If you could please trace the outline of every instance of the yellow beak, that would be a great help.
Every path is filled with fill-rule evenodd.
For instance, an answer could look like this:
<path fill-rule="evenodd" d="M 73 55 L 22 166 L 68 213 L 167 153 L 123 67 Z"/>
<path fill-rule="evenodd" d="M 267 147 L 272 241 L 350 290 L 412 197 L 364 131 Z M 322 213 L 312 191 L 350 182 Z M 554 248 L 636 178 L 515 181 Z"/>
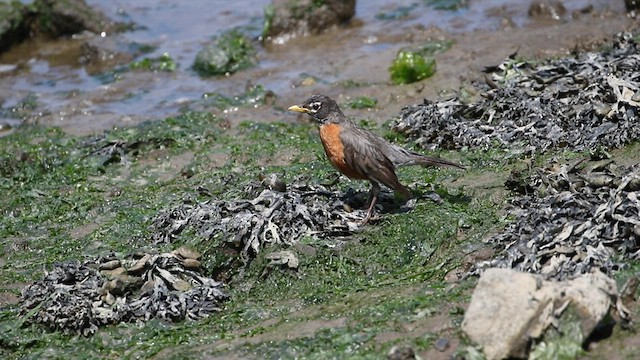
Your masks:
<path fill-rule="evenodd" d="M 303 107 L 296 105 L 294 105 L 290 107 L 289 106 L 288 110 L 291 111 L 303 113 L 309 113 L 309 110 Z"/>

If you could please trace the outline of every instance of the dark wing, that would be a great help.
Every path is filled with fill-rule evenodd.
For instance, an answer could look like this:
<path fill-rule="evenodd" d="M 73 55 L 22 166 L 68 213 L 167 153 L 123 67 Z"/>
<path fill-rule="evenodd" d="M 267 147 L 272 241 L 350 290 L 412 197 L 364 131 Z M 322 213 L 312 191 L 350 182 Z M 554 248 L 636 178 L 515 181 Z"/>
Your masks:
<path fill-rule="evenodd" d="M 466 169 L 463 165 L 437 157 L 431 157 L 405 149 L 402 147 L 387 141 L 380 136 L 362 129 L 358 129 L 367 133 L 373 145 L 383 153 L 392 163 L 394 167 L 408 166 L 410 165 L 433 166 L 444 166 L 455 167 L 461 169 Z"/>
<path fill-rule="evenodd" d="M 401 192 L 404 194 L 410 193 L 404 186 L 400 184 L 395 173 L 395 168 L 392 162 L 376 145 L 377 140 L 374 135 L 363 129 L 345 125 L 345 129 L 339 133 L 344 146 L 344 155 L 345 163 L 355 171 L 366 176 L 370 180 L 381 183 L 390 188 Z"/>
<path fill-rule="evenodd" d="M 387 147 L 385 152 L 396 167 L 413 165 L 430 166 L 444 166 L 453 167 L 461 169 L 466 169 L 463 165 L 437 157 L 432 157 L 407 150 L 397 145 L 386 142 Z"/>

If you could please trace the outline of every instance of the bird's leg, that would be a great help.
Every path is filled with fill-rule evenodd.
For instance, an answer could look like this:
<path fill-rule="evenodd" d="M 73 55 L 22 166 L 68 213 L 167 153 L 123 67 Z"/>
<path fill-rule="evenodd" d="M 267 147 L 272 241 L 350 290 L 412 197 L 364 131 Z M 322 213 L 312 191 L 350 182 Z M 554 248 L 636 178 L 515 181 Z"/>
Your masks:
<path fill-rule="evenodd" d="M 381 189 L 378 183 L 373 181 L 371 181 L 372 185 L 367 202 L 368 210 L 365 218 L 362 222 L 361 224 L 363 225 L 367 223 L 371 217 L 372 214 L 376 203 L 377 201 L 378 195 Z"/>

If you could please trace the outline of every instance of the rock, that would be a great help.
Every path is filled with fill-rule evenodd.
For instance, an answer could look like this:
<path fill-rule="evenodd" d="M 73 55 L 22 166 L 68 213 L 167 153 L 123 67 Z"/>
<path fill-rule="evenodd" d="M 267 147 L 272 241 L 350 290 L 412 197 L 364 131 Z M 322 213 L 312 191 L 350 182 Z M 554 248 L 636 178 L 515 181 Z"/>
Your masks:
<path fill-rule="evenodd" d="M 293 251 L 287 250 L 279 251 L 270 253 L 265 257 L 270 261 L 270 265 L 277 265 L 286 266 L 290 269 L 297 269 L 299 265 L 299 261 L 297 255 Z"/>
<path fill-rule="evenodd" d="M 108 292 L 102 298 L 102 299 L 107 305 L 111 305 L 115 304 L 116 300 L 116 299 L 112 294 Z"/>
<path fill-rule="evenodd" d="M 98 74 L 116 66 L 130 63 L 137 56 L 143 53 L 141 46 L 134 44 L 120 36 L 86 36 L 80 47 L 81 54 L 78 61 L 83 64 L 88 74 L 93 75 Z"/>
<path fill-rule="evenodd" d="M 110 33 L 118 30 L 118 25 L 107 17 L 101 12 L 92 8 L 83 0 L 37 0 L 33 2 L 33 7 L 36 11 L 33 29 L 52 37 L 77 34 L 87 30 L 96 33 L 106 32 Z"/>
<path fill-rule="evenodd" d="M 98 34 L 103 33 L 109 34 L 125 30 L 129 25 L 118 23 L 110 19 L 101 12 L 92 8 L 83 0 L 37 0 L 24 6 L 20 1 L 0 2 L 0 51 L 4 51 L 27 38 L 41 36 L 52 38 L 77 34 L 88 31 Z"/>
<path fill-rule="evenodd" d="M 29 32 L 27 24 L 24 20 L 24 14 L 25 10 L 23 5 L 18 1 L 2 1 L 0 4 L 0 52 L 8 49 L 13 45 L 22 41 L 29 36 Z"/>
<path fill-rule="evenodd" d="M 108 287 L 113 295 L 120 295 L 125 293 L 129 291 L 129 289 L 137 287 L 142 283 L 142 279 L 137 277 L 132 276 L 125 274 L 121 274 L 114 279 L 110 281 L 110 285 Z"/>
<path fill-rule="evenodd" d="M 181 257 L 185 259 L 192 259 L 196 260 L 200 258 L 201 254 L 198 252 L 192 249 L 183 246 L 172 252 L 172 253 Z"/>
<path fill-rule="evenodd" d="M 557 0 L 533 0 L 530 5 L 528 12 L 529 17 L 536 19 L 546 19 L 559 20 L 566 14 L 566 9 L 561 1 Z"/>
<path fill-rule="evenodd" d="M 229 75 L 243 69 L 254 65 L 258 61 L 255 57 L 255 50 L 249 39 L 237 31 L 233 30 L 222 35 L 216 40 L 214 44 L 207 46 L 197 54 L 192 68 L 202 76 L 223 75 Z"/>
<path fill-rule="evenodd" d="M 185 268 L 186 269 L 192 270 L 196 270 L 200 268 L 201 264 L 199 260 L 193 259 L 188 258 L 183 260 L 183 265 Z"/>
<path fill-rule="evenodd" d="M 637 300 L 636 296 L 638 288 L 640 284 L 640 274 L 636 274 L 636 275 L 629 277 L 625 282 L 621 288 L 619 295 L 624 305 L 629 305 Z"/>
<path fill-rule="evenodd" d="M 488 359 L 501 359 L 509 356 L 523 357 L 529 339 L 524 335 L 529 330 L 528 326 L 537 327 L 537 323 L 530 325 L 529 321 L 538 314 L 542 313 L 549 304 L 550 299 L 529 298 L 529 295 L 537 290 L 537 284 L 540 280 L 532 275 L 504 269 L 489 269 L 482 274 L 473 294 L 470 305 L 466 312 L 462 325 L 463 331 L 475 342 L 482 346 Z"/>
<path fill-rule="evenodd" d="M 117 277 L 120 275 L 125 273 L 126 271 L 123 267 L 119 267 L 112 270 L 101 270 L 100 273 L 106 277 L 112 279 Z"/>
<path fill-rule="evenodd" d="M 265 11 L 265 19 L 263 33 L 263 38 L 267 39 L 280 43 L 284 42 L 288 39 L 296 36 L 314 34 L 318 34 L 333 26 L 349 21 L 355 14 L 356 0 L 327 0 L 323 1 L 305 0 L 273 0 L 271 5 L 268 6 Z"/>
<path fill-rule="evenodd" d="M 412 360 L 417 359 L 415 352 L 411 346 L 405 345 L 400 346 L 396 345 L 391 348 L 387 356 L 387 360 Z"/>
<path fill-rule="evenodd" d="M 150 260 L 152 256 L 149 254 L 145 254 L 142 258 L 138 259 L 134 265 L 127 269 L 127 273 L 132 274 L 137 274 L 142 273 Z"/>
<path fill-rule="evenodd" d="M 101 263 L 99 266 L 99 270 L 113 270 L 120 267 L 122 265 L 121 264 L 120 260 L 112 260 L 104 263 Z"/>
<path fill-rule="evenodd" d="M 300 83 L 301 86 L 312 86 L 316 84 L 317 82 L 317 81 L 314 77 L 310 76 L 304 78 Z"/>
<path fill-rule="evenodd" d="M 276 191 L 283 192 L 287 191 L 287 186 L 285 182 L 276 174 L 273 173 L 268 175 L 260 177 L 263 185 L 265 188 Z"/>
<path fill-rule="evenodd" d="M 442 352 L 446 351 L 449 347 L 450 346 L 450 342 L 448 339 L 444 338 L 439 338 L 435 341 L 434 346 L 434 348 L 439 351 Z"/>
<path fill-rule="evenodd" d="M 585 340 L 614 306 L 617 291 L 615 281 L 598 271 L 580 276 L 576 279 L 558 282 L 546 281 L 539 275 L 518 272 L 514 270 L 491 268 L 482 274 L 474 292 L 461 327 L 471 340 L 479 344 L 483 349 L 487 359 L 502 359 L 510 357 L 527 357 L 528 348 L 532 340 L 543 336 L 551 323 L 556 327 L 559 322 L 568 321 L 562 315 L 569 306 L 579 315 L 579 327 L 582 333 L 580 338 Z"/>
<path fill-rule="evenodd" d="M 174 290 L 182 292 L 187 292 L 185 291 L 191 290 L 192 287 L 191 284 L 183 280 L 178 280 L 171 284 L 171 285 Z"/>

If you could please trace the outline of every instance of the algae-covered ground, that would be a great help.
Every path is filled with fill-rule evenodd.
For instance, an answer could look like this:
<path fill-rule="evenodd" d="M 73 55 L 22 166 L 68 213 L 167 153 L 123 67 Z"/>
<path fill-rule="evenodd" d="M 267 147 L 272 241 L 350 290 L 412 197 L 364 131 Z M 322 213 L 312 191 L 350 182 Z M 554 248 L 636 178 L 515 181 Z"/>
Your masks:
<path fill-rule="evenodd" d="M 503 209 L 513 195 L 504 185 L 512 170 L 529 170 L 548 165 L 552 159 L 560 163 L 591 159 L 590 153 L 559 150 L 532 157 L 495 147 L 431 153 L 466 165 L 469 169 L 404 168 L 399 171 L 400 180 L 418 194 L 416 206 L 409 211 L 386 211 L 350 236 L 306 236 L 291 249 L 300 261 L 295 270 L 273 263 L 266 255 L 286 247 L 273 244 L 244 266 L 216 242 L 187 229 L 169 244 L 154 244 L 153 218 L 178 204 L 247 198 L 267 175 L 274 174 L 286 182 L 302 180 L 346 193 L 353 188 L 364 201 L 370 184 L 339 178 L 326 160 L 314 124 L 285 112 L 283 108 L 317 90 L 334 96 L 345 113 L 370 117 L 357 122 L 412 150 L 426 152 L 388 127 L 401 107 L 435 99 L 437 91 L 459 85 L 463 96 L 470 79 L 481 78 L 478 71 L 519 49 L 524 56 L 570 54 L 595 45 L 590 43 L 638 21 L 624 15 L 611 16 L 597 4 L 567 15 L 567 19 L 546 26 L 520 27 L 526 5 L 514 4 L 461 11 L 467 18 L 446 17 L 461 33 L 446 33 L 428 26 L 424 18 L 409 19 L 414 25 L 403 26 L 385 21 L 405 17 L 410 10 L 388 4 L 377 23 L 372 19 L 381 2 L 370 2 L 359 11 L 360 19 L 348 28 L 258 52 L 264 66 L 214 80 L 218 86 L 193 87 L 195 76 L 184 70 L 186 58 L 215 27 L 230 28 L 253 17 L 251 9 L 228 13 L 201 12 L 217 19 L 203 32 L 192 14 L 177 17 L 175 6 L 130 7 L 127 11 L 151 23 L 170 17 L 174 32 L 188 31 L 182 39 L 166 35 L 158 48 L 167 55 L 142 59 L 125 69 L 105 72 L 113 80 L 107 93 L 92 80 L 69 93 L 57 69 L 30 52 L 3 60 L 32 70 L 3 75 L 0 115 L 21 124 L 0 136 L 0 359 L 26 358 L 116 359 L 129 358 L 182 359 L 384 359 L 393 346 L 410 346 L 422 359 L 483 358 L 459 329 L 477 278 L 465 276 L 476 262 L 492 257 L 497 250 L 483 241 L 515 219 Z M 60 261 L 92 259 L 106 254 L 165 253 L 184 246 L 198 250 L 204 274 L 223 281 L 230 298 L 219 313 L 201 321 L 126 323 L 104 326 L 91 336 L 68 335 L 29 323 L 34 313 L 19 313 L 21 289 L 40 279 Z M 458 45 L 439 58 L 435 77 L 414 85 L 389 85 L 387 68 L 400 47 L 440 38 L 454 39 Z M 594 359 L 635 359 L 640 351 L 640 341 L 633 322 L 628 330 L 618 325 L 601 329 L 578 357 Z M 637 164 L 640 160 L 640 142 L 608 151 L 618 164 Z M 633 263 L 613 275 L 620 286 L 640 270 L 640 264 Z M 538 349 L 537 358 L 554 358 L 553 346 L 563 346 L 548 340 L 549 353 Z M 90 104 L 127 104 L 123 112 Z M 55 42 L 43 52 L 64 53 L 65 47 Z M 168 119 L 161 115 L 179 108 L 190 109 Z M 630 308 L 633 320 L 640 315 L 636 300 Z M 151 37 L 170 32 L 163 27 L 148 32 Z M 66 50 L 70 63 L 75 65 L 78 55 Z M 248 83 L 245 94 L 231 97 Z M 158 17 L 157 8 L 172 15 Z M 25 81 L 32 85 L 26 90 L 19 86 Z M 167 76 L 144 76 L 155 71 Z M 115 123 L 117 129 L 101 131 Z M 449 1 L 454 7 L 466 2 Z M 12 98 L 23 97 L 16 105 Z"/>
<path fill-rule="evenodd" d="M 383 358 L 393 345 L 410 345 L 426 359 L 472 354 L 459 328 L 475 279 L 459 277 L 475 259 L 489 256 L 491 251 L 482 244 L 482 238 L 508 222 L 501 210 L 508 194 L 502 185 L 509 171 L 530 162 L 543 164 L 547 158 L 526 159 L 507 155 L 502 150 L 445 152 L 438 155 L 470 165 L 468 171 L 410 168 L 401 170 L 401 180 L 421 194 L 438 193 L 442 202 L 422 198 L 411 212 L 381 214 L 378 220 L 346 238 L 306 238 L 294 249 L 301 262 L 297 271 L 274 266 L 260 255 L 245 268 L 226 274 L 231 299 L 222 311 L 203 321 L 126 323 L 105 327 L 88 337 L 61 334 L 36 325 L 25 325 L 25 316 L 18 316 L 17 300 L 22 287 L 42 277 L 56 262 L 89 257 L 111 252 L 127 254 L 135 250 L 169 251 L 186 244 L 205 254 L 205 270 L 211 276 L 221 264 L 208 260 L 212 245 L 190 233 L 184 233 L 170 245 L 152 245 L 150 218 L 186 198 L 201 202 L 211 198 L 231 199 L 241 197 L 248 185 L 259 183 L 259 176 L 276 172 L 286 181 L 305 173 L 311 183 L 329 183 L 336 175 L 325 161 L 315 127 L 309 123 L 244 123 L 233 129 L 212 114 L 191 112 L 132 128 L 116 129 L 98 137 L 73 137 L 53 128 L 23 127 L 0 139 L 0 210 L 0 302 L 0 358 L 313 358 Z M 342 179 L 334 186 L 344 191 L 351 187 L 366 194 L 369 184 Z M 637 152 L 637 144 L 613 153 L 621 160 Z M 384 128 L 375 130 L 400 144 L 406 141 Z M 108 145 L 119 148 L 112 157 L 96 150 Z M 570 158 L 589 156 L 581 153 L 550 154 Z M 616 342 L 634 336 L 623 331 Z"/>
<path fill-rule="evenodd" d="M 460 321 L 469 282 L 452 285 L 444 281 L 444 275 L 460 265 L 464 249 L 496 224 L 499 205 L 455 182 L 460 175 L 454 171 L 412 169 L 403 173 L 404 182 L 421 184 L 420 191 L 441 193 L 444 202 L 421 201 L 411 213 L 381 215 L 381 220 L 348 239 L 306 237 L 298 250 L 301 263 L 297 271 L 268 266 L 264 258 L 253 261 L 242 274 L 235 274 L 227 288 L 232 297 L 220 314 L 202 322 L 128 324 L 106 327 L 91 337 L 65 336 L 38 326 L 22 326 L 25 319 L 17 314 L 16 300 L 23 286 L 38 279 L 56 262 L 99 255 L 109 252 L 130 253 L 134 249 L 171 250 L 185 244 L 206 254 L 209 245 L 192 234 L 184 234 L 171 245 L 156 246 L 151 243 L 150 218 L 182 199 L 239 198 L 248 184 L 255 183 L 261 174 L 278 173 L 286 180 L 307 173 L 310 182 L 329 182 L 336 176 L 324 159 L 313 124 L 258 124 L 247 122 L 230 131 L 217 117 L 203 113 L 189 113 L 133 128 L 113 130 L 100 139 L 72 137 L 52 128 L 24 127 L 1 139 L 2 207 L 1 233 L 2 357 L 106 357 L 148 357 L 158 353 L 167 358 L 218 355 L 289 357 L 310 356 L 329 357 L 341 354 L 377 357 L 395 343 L 408 341 L 423 350 L 442 332 L 457 333 L 455 321 Z M 102 156 L 95 150 L 108 143 L 123 149 L 115 157 Z M 366 193 L 369 184 L 340 181 L 336 186 L 346 191 L 351 186 Z M 473 154 L 445 154 L 469 163 Z M 209 264 L 209 274 L 217 264 Z"/>

